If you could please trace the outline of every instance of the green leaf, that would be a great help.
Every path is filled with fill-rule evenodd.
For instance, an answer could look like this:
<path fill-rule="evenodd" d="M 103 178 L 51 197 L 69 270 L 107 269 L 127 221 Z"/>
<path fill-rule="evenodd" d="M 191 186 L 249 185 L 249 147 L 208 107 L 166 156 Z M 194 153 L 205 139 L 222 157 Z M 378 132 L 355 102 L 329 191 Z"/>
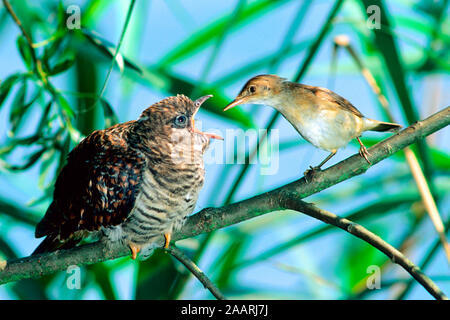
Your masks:
<path fill-rule="evenodd" d="M 33 68 L 33 56 L 30 48 L 24 36 L 19 36 L 17 39 L 17 46 L 25 65 L 30 70 L 34 69 Z"/>
<path fill-rule="evenodd" d="M 14 135 L 18 125 L 23 117 L 23 116 L 27 110 L 27 108 L 25 105 L 25 101 L 27 90 L 27 83 L 26 81 L 27 80 L 23 81 L 18 91 L 17 92 L 12 104 L 10 115 L 11 130 L 10 131 L 11 135 Z"/>
<path fill-rule="evenodd" d="M 97 34 L 93 32 L 86 29 L 82 29 L 81 34 L 92 44 L 96 47 L 104 54 L 110 59 L 114 58 L 115 46 L 108 41 L 102 38 Z M 124 57 L 121 53 L 118 53 L 116 57 L 116 62 L 120 68 L 122 64 L 121 71 L 125 67 L 129 68 L 141 74 L 142 70 L 134 63 L 128 59 Z"/>
<path fill-rule="evenodd" d="M 55 160 L 56 150 L 54 149 L 48 149 L 42 156 L 42 158 L 40 164 L 40 169 L 38 183 L 38 187 L 42 189 L 46 188 L 45 187 L 46 178 L 47 178 L 50 171 L 51 166 L 54 162 Z"/>
<path fill-rule="evenodd" d="M 13 138 L 8 141 L 9 142 L 4 144 L 6 145 L 2 147 L 0 147 L 0 156 L 3 156 L 8 154 L 17 146 L 28 146 L 35 143 L 36 142 L 40 139 L 40 136 L 36 134 L 37 135 L 32 135 L 27 137 L 19 138 Z"/>
<path fill-rule="evenodd" d="M 70 120 L 67 118 L 73 118 L 75 114 L 72 108 L 67 100 L 60 94 L 59 93 L 56 97 L 56 100 L 59 106 L 60 106 L 66 120 Z"/>
<path fill-rule="evenodd" d="M 23 82 L 23 84 L 16 96 L 12 104 L 10 116 L 11 129 L 10 132 L 15 135 L 17 130 L 22 123 L 26 113 L 30 110 L 31 106 L 38 100 L 42 93 L 42 89 L 40 88 L 29 102 L 25 103 L 26 93 L 26 82 Z"/>
<path fill-rule="evenodd" d="M 48 65 L 50 60 L 54 55 L 58 53 L 64 42 L 64 36 L 67 32 L 64 30 L 59 30 L 54 34 L 52 35 L 52 39 L 50 42 L 50 44 L 45 46 L 44 51 L 42 56 L 42 60 Z"/>
<path fill-rule="evenodd" d="M 73 66 L 75 62 L 75 57 L 73 56 L 69 56 L 71 57 L 66 57 L 66 58 L 59 62 L 54 66 L 50 68 L 49 73 L 51 76 L 61 73 L 67 70 Z"/>
<path fill-rule="evenodd" d="M 54 101 L 52 100 L 46 104 L 46 105 L 41 116 L 38 126 L 36 130 L 36 131 L 39 135 L 47 125 L 48 123 L 48 117 L 50 113 L 51 109 L 51 107 Z"/>
<path fill-rule="evenodd" d="M 41 157 L 46 150 L 46 147 L 42 147 L 41 149 L 31 154 L 25 162 L 24 164 L 20 165 L 6 165 L 5 168 L 14 171 L 23 171 L 28 169 L 36 163 Z"/>
<path fill-rule="evenodd" d="M 1 106 L 7 97 L 12 87 L 22 76 L 22 74 L 18 73 L 17 73 L 10 76 L 3 81 L 1 82 L 0 89 L 0 108 Z"/>

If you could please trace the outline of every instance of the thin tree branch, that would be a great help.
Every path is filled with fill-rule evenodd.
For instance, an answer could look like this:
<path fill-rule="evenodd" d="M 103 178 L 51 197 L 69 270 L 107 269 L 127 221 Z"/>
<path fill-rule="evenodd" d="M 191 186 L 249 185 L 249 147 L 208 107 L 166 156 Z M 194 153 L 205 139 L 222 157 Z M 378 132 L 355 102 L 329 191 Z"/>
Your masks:
<path fill-rule="evenodd" d="M 279 210 L 292 209 L 287 207 L 291 202 L 298 206 L 298 201 L 357 175 L 364 173 L 370 166 L 363 158 L 356 154 L 325 170 L 317 173 L 312 181 L 308 183 L 303 178 L 263 194 L 219 208 L 206 208 L 188 218 L 184 227 L 173 235 L 173 242 L 229 226 L 267 213 Z M 129 248 L 118 243 L 113 243 L 107 246 L 102 242 L 97 242 L 68 250 L 64 250 L 8 261 L 0 273 L 0 284 L 27 278 L 34 278 L 65 269 L 71 265 L 79 265 L 90 264 L 122 257 L 130 254 Z M 424 120 L 416 123 L 368 149 L 370 153 L 369 159 L 373 165 L 387 158 L 396 152 L 417 141 L 445 127 L 450 124 L 450 106 Z M 305 209 L 305 213 L 358 236 L 371 233 L 362 227 L 346 220 L 348 224 L 344 226 L 340 217 L 331 218 L 330 214 L 319 210 L 317 212 Z M 443 297 L 443 296 L 423 273 L 409 262 L 402 261 L 389 247 L 383 247 L 384 253 L 391 254 L 395 261 L 420 280 L 419 282 L 435 297 Z"/>
<path fill-rule="evenodd" d="M 169 246 L 166 250 L 186 267 L 203 285 L 207 289 L 213 294 L 213 296 L 220 300 L 226 300 L 226 298 L 208 277 L 204 274 L 200 268 L 179 249 L 173 246 Z"/>

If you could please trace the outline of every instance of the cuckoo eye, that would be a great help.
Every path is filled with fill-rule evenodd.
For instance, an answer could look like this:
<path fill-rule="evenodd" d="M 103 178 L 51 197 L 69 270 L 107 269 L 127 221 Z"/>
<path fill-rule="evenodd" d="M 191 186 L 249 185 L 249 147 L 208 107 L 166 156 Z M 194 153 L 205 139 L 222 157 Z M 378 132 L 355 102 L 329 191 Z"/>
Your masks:
<path fill-rule="evenodd" d="M 256 86 L 253 85 L 249 87 L 249 92 L 251 93 L 255 93 L 256 91 Z"/>
<path fill-rule="evenodd" d="M 174 120 L 174 124 L 177 126 L 182 128 L 186 127 L 187 121 L 187 120 L 186 116 L 182 115 L 177 116 Z"/>

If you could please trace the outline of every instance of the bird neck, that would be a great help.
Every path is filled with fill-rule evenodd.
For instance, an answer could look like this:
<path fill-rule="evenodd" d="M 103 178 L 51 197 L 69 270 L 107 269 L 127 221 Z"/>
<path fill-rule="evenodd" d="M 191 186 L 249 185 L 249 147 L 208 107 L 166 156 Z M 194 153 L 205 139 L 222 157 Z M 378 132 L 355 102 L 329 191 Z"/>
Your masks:
<path fill-rule="evenodd" d="M 175 165 L 184 166 L 188 165 L 197 166 L 203 166 L 203 154 L 209 143 L 209 139 L 201 134 L 191 134 L 181 130 L 168 128 L 162 131 L 158 131 L 150 126 L 141 123 L 135 126 L 132 136 L 135 141 L 134 145 L 138 146 L 139 150 L 145 154 L 145 156 L 160 165 L 174 166 Z"/>
<path fill-rule="evenodd" d="M 308 114 L 312 109 L 314 103 L 309 98 L 301 84 L 285 81 L 279 91 L 263 103 L 272 107 L 278 111 L 292 124 L 296 127 L 304 121 L 304 115 Z"/>

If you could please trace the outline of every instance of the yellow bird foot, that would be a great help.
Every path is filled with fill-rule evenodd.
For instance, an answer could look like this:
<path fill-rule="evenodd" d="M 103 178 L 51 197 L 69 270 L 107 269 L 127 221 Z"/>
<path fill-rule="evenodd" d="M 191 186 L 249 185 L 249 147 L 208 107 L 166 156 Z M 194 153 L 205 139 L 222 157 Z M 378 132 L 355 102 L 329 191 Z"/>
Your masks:
<path fill-rule="evenodd" d="M 361 157 L 363 157 L 367 162 L 367 163 L 371 165 L 372 164 L 369 160 L 368 157 L 370 154 L 362 142 L 359 138 L 360 137 L 356 137 L 357 140 L 360 145 L 359 153 Z"/>
<path fill-rule="evenodd" d="M 372 164 L 368 158 L 368 157 L 370 154 L 367 150 L 365 146 L 361 145 L 361 148 L 360 146 L 359 152 L 360 156 L 364 158 L 367 162 L 367 163 L 371 165 Z"/>
<path fill-rule="evenodd" d="M 166 233 L 165 235 L 164 233 L 165 240 L 164 249 L 167 249 L 169 247 L 171 239 L 171 233 Z"/>
<path fill-rule="evenodd" d="M 138 252 L 139 253 L 141 249 L 142 248 L 138 245 L 133 243 L 129 243 L 129 246 L 131 250 L 132 254 L 132 256 L 131 256 L 133 260 L 136 260 Z"/>

